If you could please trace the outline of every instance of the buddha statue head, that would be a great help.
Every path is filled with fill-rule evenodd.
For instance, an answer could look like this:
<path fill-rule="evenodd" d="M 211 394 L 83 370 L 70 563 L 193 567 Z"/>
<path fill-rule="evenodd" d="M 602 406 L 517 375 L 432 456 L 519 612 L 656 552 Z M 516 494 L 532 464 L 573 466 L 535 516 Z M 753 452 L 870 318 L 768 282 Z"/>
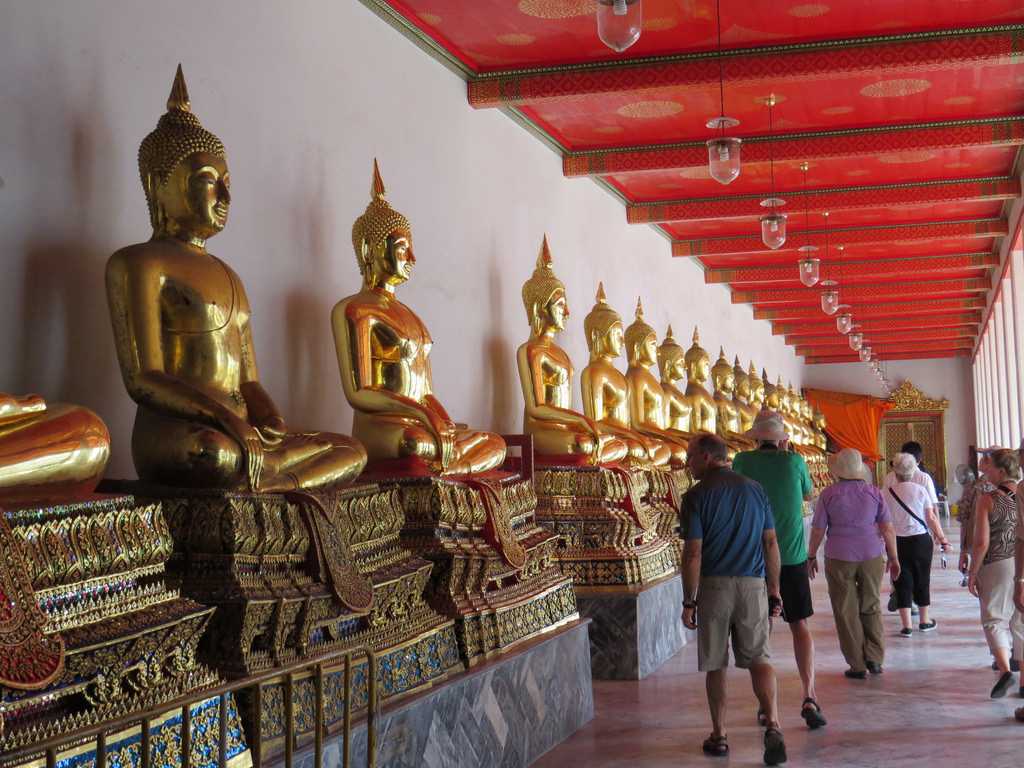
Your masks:
<path fill-rule="evenodd" d="M 569 311 L 564 285 L 553 272 L 553 261 L 545 234 L 533 273 L 522 287 L 522 298 L 533 336 L 538 337 L 547 333 L 555 333 L 564 330 Z"/>
<path fill-rule="evenodd" d="M 724 349 L 720 347 L 720 354 L 718 359 L 711 369 L 711 378 L 715 392 L 732 397 L 735 386 L 734 371 L 733 367 L 728 361 L 724 354 Z"/>
<path fill-rule="evenodd" d="M 778 377 L 776 385 L 776 391 L 778 391 L 780 412 L 785 416 L 791 416 L 791 405 L 790 392 L 782 382 L 781 376 Z"/>
<path fill-rule="evenodd" d="M 763 378 L 757 374 L 756 368 L 752 361 L 749 366 L 748 372 L 749 388 L 750 386 L 749 404 L 753 406 L 759 410 L 763 407 L 765 399 L 765 382 Z"/>
<path fill-rule="evenodd" d="M 740 363 L 737 355 L 734 360 L 733 372 L 734 380 L 734 395 L 742 402 L 746 404 L 750 404 L 751 390 L 751 383 L 748 375 Z"/>
<path fill-rule="evenodd" d="M 641 366 L 647 368 L 657 363 L 657 339 L 655 330 L 644 321 L 644 314 L 641 301 L 638 297 L 635 313 L 635 320 L 625 330 L 624 336 L 629 364 Z"/>
<path fill-rule="evenodd" d="M 782 414 L 782 395 L 779 386 L 771 384 L 766 372 L 762 369 L 762 380 L 765 393 L 764 406 L 770 410 Z"/>
<path fill-rule="evenodd" d="M 390 291 L 410 278 L 415 259 L 412 244 L 411 224 L 406 217 L 391 207 L 386 198 L 386 190 L 375 158 L 371 188 L 371 200 L 363 214 L 353 223 L 352 240 L 363 283 L 364 289 L 384 289 Z"/>
<path fill-rule="evenodd" d="M 800 398 L 801 416 L 804 421 L 811 424 L 813 420 L 813 411 L 812 407 L 805 397 L 801 396 Z"/>
<path fill-rule="evenodd" d="M 787 385 L 787 392 L 789 407 L 789 411 L 792 418 L 799 419 L 801 414 L 800 398 L 791 381 Z"/>
<path fill-rule="evenodd" d="M 687 372 L 688 381 L 700 385 L 706 384 L 710 371 L 710 358 L 707 352 L 700 345 L 699 329 L 695 327 L 690 348 L 686 351 L 684 359 Z"/>
<path fill-rule="evenodd" d="M 678 381 L 684 378 L 686 374 L 685 359 L 685 353 L 683 349 L 674 338 L 672 328 L 669 324 L 664 340 L 659 346 L 657 352 L 657 358 L 661 379 L 670 383 Z"/>
<path fill-rule="evenodd" d="M 584 319 L 584 329 L 590 355 L 592 360 L 605 356 L 613 359 L 619 357 L 622 353 L 624 340 L 623 335 L 623 325 L 620 315 L 608 305 L 602 281 L 598 287 L 594 306 Z"/>
<path fill-rule="evenodd" d="M 192 111 L 182 70 L 179 64 L 167 103 L 167 111 L 159 120 L 156 128 L 143 139 L 138 152 L 139 171 L 149 210 L 154 238 L 173 237 L 200 245 L 223 229 L 226 224 L 230 199 L 230 181 L 223 144 L 218 137 L 205 129 Z"/>

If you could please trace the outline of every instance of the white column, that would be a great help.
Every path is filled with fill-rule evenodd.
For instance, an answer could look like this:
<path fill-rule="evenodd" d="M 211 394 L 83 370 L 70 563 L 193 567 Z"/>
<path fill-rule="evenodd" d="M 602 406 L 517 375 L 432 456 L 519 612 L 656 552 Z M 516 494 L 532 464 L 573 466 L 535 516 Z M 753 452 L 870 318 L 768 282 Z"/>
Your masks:
<path fill-rule="evenodd" d="M 1010 446 L 1009 414 L 1007 392 L 1007 369 L 1005 357 L 1005 346 L 1004 342 L 1002 296 L 994 302 L 992 309 L 992 317 L 990 325 L 990 335 L 992 339 L 993 355 L 995 363 L 995 375 L 994 379 L 998 419 L 997 426 L 998 443 L 1003 446 Z"/>
<path fill-rule="evenodd" d="M 1002 281 L 1003 314 L 1002 323 L 1002 337 L 1006 372 L 1005 387 L 1007 403 L 1007 421 L 1009 432 L 1009 446 L 1015 448 L 1020 444 L 1021 436 L 1020 411 L 1020 399 L 1017 375 L 1019 368 L 1018 348 L 1015 330 L 1013 289 L 1009 276 Z"/>

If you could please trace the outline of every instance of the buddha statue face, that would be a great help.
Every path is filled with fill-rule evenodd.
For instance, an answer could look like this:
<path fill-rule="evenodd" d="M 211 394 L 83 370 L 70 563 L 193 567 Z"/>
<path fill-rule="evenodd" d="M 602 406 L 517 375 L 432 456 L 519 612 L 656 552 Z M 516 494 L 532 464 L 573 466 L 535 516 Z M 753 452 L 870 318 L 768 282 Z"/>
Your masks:
<path fill-rule="evenodd" d="M 231 198 L 230 193 L 230 176 L 225 158 L 204 152 L 194 152 L 177 164 L 165 182 L 154 185 L 153 196 L 159 223 L 156 234 L 166 234 L 187 238 L 207 239 L 220 232 L 226 225 Z"/>
<path fill-rule="evenodd" d="M 802 397 L 800 401 L 801 409 L 801 415 L 804 420 L 811 423 L 813 416 L 812 408 L 807 400 Z"/>
<path fill-rule="evenodd" d="M 624 329 L 621 321 L 615 321 L 602 336 L 599 336 L 596 342 L 597 347 L 602 349 L 604 354 L 606 354 L 613 358 L 616 358 L 622 355 L 624 344 Z"/>
<path fill-rule="evenodd" d="M 732 396 L 735 388 L 735 376 L 733 367 L 725 360 L 724 351 L 711 369 L 712 382 L 716 392 L 719 392 L 727 396 Z"/>
<path fill-rule="evenodd" d="M 740 365 L 737 358 L 734 365 L 734 388 L 735 396 L 746 403 L 750 403 L 751 387 L 751 383 L 747 374 Z"/>
<path fill-rule="evenodd" d="M 564 330 L 566 326 L 566 322 L 570 315 L 567 299 L 564 290 L 558 289 L 544 306 L 542 310 L 542 319 L 545 325 L 556 331 L 560 331 Z"/>
<path fill-rule="evenodd" d="M 654 329 L 644 321 L 642 302 L 638 299 L 634 321 L 629 327 L 625 329 L 624 336 L 627 349 L 627 355 L 630 365 L 648 368 L 657 362 L 657 338 Z"/>
<path fill-rule="evenodd" d="M 592 360 L 599 357 L 618 358 L 622 353 L 624 345 L 624 328 L 621 318 L 617 312 L 608 305 L 603 287 L 603 283 L 599 283 L 595 304 L 584 320 L 584 329 Z"/>
<path fill-rule="evenodd" d="M 826 418 L 822 412 L 815 410 L 813 413 L 814 423 L 815 427 L 823 432 L 826 428 L 827 424 Z"/>
<path fill-rule="evenodd" d="M 366 249 L 366 260 L 365 281 L 373 287 L 387 285 L 394 286 L 402 284 L 410 278 L 416 261 L 412 246 L 412 238 L 410 232 L 398 230 L 389 234 L 384 241 Z"/>
<path fill-rule="evenodd" d="M 692 346 L 685 353 L 686 372 L 690 382 L 699 385 L 706 385 L 711 369 L 710 359 L 706 351 L 700 346 L 699 331 L 695 327 Z"/>
<path fill-rule="evenodd" d="M 673 338 L 671 327 L 669 327 L 665 338 L 657 351 L 657 359 L 662 380 L 669 382 L 678 382 L 686 376 L 686 370 L 684 358 L 684 351 Z"/>
<path fill-rule="evenodd" d="M 755 368 L 751 365 L 748 375 L 749 388 L 750 392 L 748 402 L 759 409 L 763 406 L 765 398 L 765 391 L 763 379 L 757 375 Z"/>

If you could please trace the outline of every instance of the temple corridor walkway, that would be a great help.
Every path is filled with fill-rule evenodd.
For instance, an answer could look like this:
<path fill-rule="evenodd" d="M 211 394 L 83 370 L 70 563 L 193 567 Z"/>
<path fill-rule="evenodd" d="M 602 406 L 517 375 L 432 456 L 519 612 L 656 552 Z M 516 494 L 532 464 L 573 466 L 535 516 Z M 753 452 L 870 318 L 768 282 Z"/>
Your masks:
<path fill-rule="evenodd" d="M 818 654 L 818 698 L 830 723 L 824 729 L 810 733 L 799 716 L 801 693 L 788 629 L 780 623 L 773 630 L 772 649 L 780 684 L 781 722 L 786 739 L 790 765 L 869 768 L 935 764 L 1004 767 L 1024 765 L 1024 726 L 1013 721 L 1013 709 L 1022 704 L 1015 688 L 1003 701 L 991 701 L 987 695 L 996 678 L 979 624 L 977 601 L 960 585 L 955 556 L 950 556 L 948 570 L 941 570 L 936 556 L 933 575 L 933 615 L 940 624 L 936 632 L 904 639 L 897 636 L 900 626 L 897 614 L 885 613 L 887 647 L 884 674 L 864 681 L 847 680 L 842 674 L 846 667 L 838 647 L 824 576 L 813 582 L 816 615 L 810 620 Z M 761 731 L 756 724 L 756 704 L 746 671 L 729 669 L 729 759 L 705 757 L 699 747 L 710 731 L 703 676 L 697 672 L 695 644 L 689 644 L 656 673 L 639 683 L 594 681 L 596 717 L 590 724 L 535 764 L 541 768 L 658 768 L 685 765 L 728 766 L 761 765 Z"/>

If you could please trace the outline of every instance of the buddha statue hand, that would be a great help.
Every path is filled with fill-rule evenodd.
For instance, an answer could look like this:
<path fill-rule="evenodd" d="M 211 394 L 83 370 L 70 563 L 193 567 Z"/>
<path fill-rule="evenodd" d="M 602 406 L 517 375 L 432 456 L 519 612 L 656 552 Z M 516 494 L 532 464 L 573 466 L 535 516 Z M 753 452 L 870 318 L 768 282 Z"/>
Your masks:
<path fill-rule="evenodd" d="M 260 431 L 243 419 L 232 413 L 222 421 L 221 425 L 225 430 L 239 445 L 242 451 L 245 463 L 247 479 L 250 491 L 258 492 L 264 464 L 265 443 Z"/>
<path fill-rule="evenodd" d="M 42 396 L 33 394 L 23 396 L 2 394 L 0 398 L 0 423 L 5 423 L 38 413 L 44 412 L 46 408 L 46 403 Z"/>

